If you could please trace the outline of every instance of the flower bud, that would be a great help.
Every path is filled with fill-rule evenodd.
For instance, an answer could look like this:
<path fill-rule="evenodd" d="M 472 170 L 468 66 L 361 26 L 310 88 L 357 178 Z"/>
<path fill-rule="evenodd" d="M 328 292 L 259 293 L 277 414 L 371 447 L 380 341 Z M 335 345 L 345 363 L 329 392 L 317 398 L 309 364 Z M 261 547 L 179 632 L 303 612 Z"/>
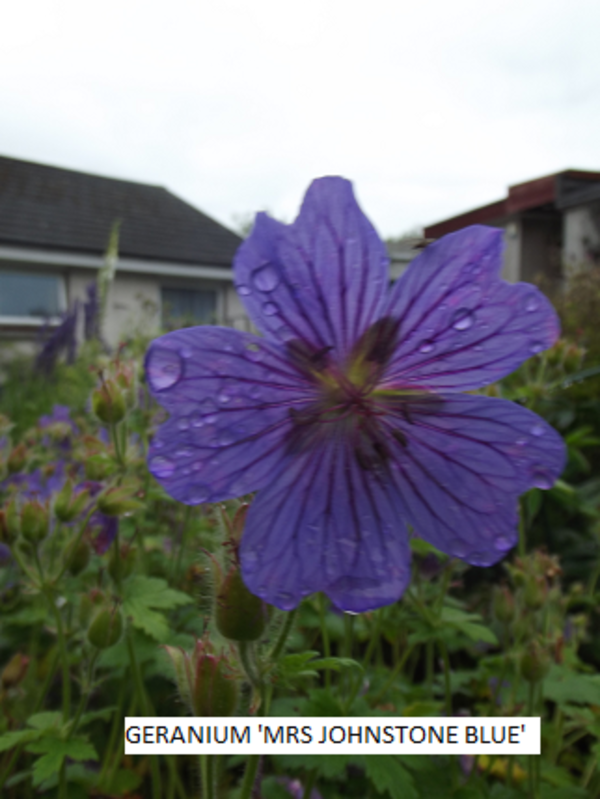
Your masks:
<path fill-rule="evenodd" d="M 24 538 L 31 543 L 38 543 L 44 539 L 48 531 L 48 512 L 46 507 L 36 500 L 26 502 L 21 511 L 21 531 Z"/>
<path fill-rule="evenodd" d="M 54 513 L 58 520 L 64 522 L 69 522 L 76 518 L 83 510 L 89 498 L 89 490 L 84 490 L 80 491 L 73 497 L 73 481 L 70 479 L 65 482 L 63 487 L 56 497 L 54 505 Z"/>
<path fill-rule="evenodd" d="M 173 665 L 177 685 L 182 699 L 194 716 L 230 716 L 235 713 L 238 701 L 239 685 L 238 679 L 232 672 L 224 655 L 217 656 L 212 653 L 210 645 L 204 641 L 197 641 L 195 649 L 191 655 L 175 647 L 165 647 Z"/>
<path fill-rule="evenodd" d="M 90 547 L 87 541 L 82 539 L 77 542 L 75 546 L 71 547 L 67 555 L 67 570 L 74 576 L 76 576 L 86 569 L 90 559 Z"/>
<path fill-rule="evenodd" d="M 137 553 L 137 549 L 123 542 L 118 553 L 116 552 L 115 547 L 111 547 L 108 567 L 108 571 L 112 579 L 116 582 L 119 576 L 121 580 L 125 579 L 131 575 L 135 562 Z"/>
<path fill-rule="evenodd" d="M 3 688 L 6 689 L 14 687 L 22 681 L 26 674 L 29 663 L 29 658 L 21 653 L 16 653 L 8 662 L 2 671 L 0 678 Z"/>
<path fill-rule="evenodd" d="M 104 602 L 104 594 L 98 589 L 92 589 L 89 593 L 83 594 L 80 599 L 78 616 L 81 627 L 86 627 L 93 613 L 93 610 Z"/>
<path fill-rule="evenodd" d="M 92 410 L 99 420 L 107 424 L 115 424 L 121 421 L 125 416 L 127 410 L 125 398 L 119 385 L 113 380 L 109 378 L 103 381 L 100 387 L 94 390 L 92 394 Z"/>
<path fill-rule="evenodd" d="M 27 456 L 27 451 L 24 443 L 19 443 L 11 452 L 7 460 L 7 466 L 9 474 L 14 474 L 22 470 L 26 462 Z"/>
<path fill-rule="evenodd" d="M 547 595 L 547 586 L 544 578 L 529 575 L 525 583 L 525 588 L 523 598 L 525 605 L 532 610 L 537 610 L 543 606 Z"/>
<path fill-rule="evenodd" d="M 109 488 L 100 495 L 97 500 L 98 510 L 106 516 L 117 516 L 130 514 L 137 510 L 141 509 L 145 506 L 140 500 L 133 498 L 138 487 L 129 483 L 119 486 Z"/>
<path fill-rule="evenodd" d="M 493 611 L 497 620 L 503 623 L 509 623 L 514 619 L 515 613 L 515 603 L 514 596 L 506 586 L 501 586 L 494 591 L 493 604 Z"/>
<path fill-rule="evenodd" d="M 115 466 L 113 460 L 106 453 L 98 452 L 86 458 L 84 465 L 84 469 L 86 478 L 93 481 L 101 481 L 112 474 L 115 470 Z"/>
<path fill-rule="evenodd" d="M 123 627 L 123 622 L 122 615 L 119 609 L 115 607 L 111 609 L 107 608 L 103 608 L 98 611 L 94 617 L 88 629 L 88 639 L 92 645 L 99 649 L 105 649 L 110 647 L 117 643 L 121 636 Z"/>
<path fill-rule="evenodd" d="M 217 597 L 216 614 L 216 624 L 219 631 L 224 637 L 234 641 L 253 641 L 259 639 L 263 633 L 268 619 L 268 607 L 264 601 L 249 591 L 243 581 L 239 567 L 235 565 L 230 570 L 221 584 Z"/>
<path fill-rule="evenodd" d="M 521 673 L 525 680 L 534 683 L 539 682 L 544 679 L 550 669 L 551 661 L 549 655 L 540 645 L 537 641 L 532 640 L 521 658 L 520 665 Z"/>
<path fill-rule="evenodd" d="M 21 530 L 21 524 L 16 500 L 13 496 L 2 512 L 1 527 L 1 532 L 2 540 L 9 544 L 13 543 L 19 535 Z"/>

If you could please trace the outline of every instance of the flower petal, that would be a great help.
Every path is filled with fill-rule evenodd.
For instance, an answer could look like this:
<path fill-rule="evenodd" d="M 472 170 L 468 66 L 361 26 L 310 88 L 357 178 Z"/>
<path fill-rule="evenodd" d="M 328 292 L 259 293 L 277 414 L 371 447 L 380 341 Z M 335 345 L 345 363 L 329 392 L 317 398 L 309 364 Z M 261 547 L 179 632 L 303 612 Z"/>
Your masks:
<path fill-rule="evenodd" d="M 405 443 L 390 435 L 391 461 L 390 471 L 408 512 L 407 518 L 417 535 L 427 540 L 443 551 L 475 565 L 486 566 L 498 561 L 517 542 L 517 496 L 533 487 L 548 489 L 560 475 L 565 463 L 565 446 L 559 434 L 541 418 L 530 410 L 509 401 L 481 396 L 446 394 L 427 400 L 411 402 L 408 418 L 386 419 L 389 429 L 400 430 Z"/>
<path fill-rule="evenodd" d="M 148 464 L 151 472 L 171 496 L 187 504 L 218 501 L 254 491 L 269 481 L 273 470 L 281 459 L 284 439 L 291 425 L 290 408 L 303 407 L 314 391 L 288 363 L 281 348 L 258 337 L 232 329 L 205 326 L 174 331 L 155 340 L 147 352 L 145 365 L 148 384 L 153 395 L 170 414 L 170 419 L 161 425 L 150 447 Z"/>
<path fill-rule="evenodd" d="M 249 510 L 240 550 L 243 577 L 250 590 L 281 609 L 292 609 L 306 595 L 319 590 L 324 591 L 341 610 L 356 612 L 367 611 L 396 601 L 405 589 L 410 577 L 410 556 L 407 533 L 397 492 L 377 475 L 360 469 L 351 449 L 344 443 L 333 438 L 320 443 L 319 447 L 287 461 L 275 481 L 260 492 Z"/>
<path fill-rule="evenodd" d="M 433 389 L 472 390 L 496 381 L 510 373 L 529 357 L 551 346 L 559 335 L 559 323 L 555 312 L 547 298 L 534 286 L 522 283 L 509 284 L 499 278 L 502 256 L 502 232 L 493 228 L 472 226 L 433 243 L 416 258 L 392 289 L 384 314 L 400 320 L 400 342 L 386 372 L 386 382 L 419 385 Z"/>
<path fill-rule="evenodd" d="M 306 195 L 298 218 L 292 225 L 286 226 L 260 213 L 251 234 L 238 251 L 234 263 L 237 290 L 253 322 L 266 336 L 280 340 L 302 339 L 315 350 L 331 348 L 335 356 L 342 357 L 365 330 L 379 318 L 387 289 L 388 260 L 385 248 L 374 229 L 356 203 L 350 182 L 336 177 L 326 177 L 313 182 Z"/>

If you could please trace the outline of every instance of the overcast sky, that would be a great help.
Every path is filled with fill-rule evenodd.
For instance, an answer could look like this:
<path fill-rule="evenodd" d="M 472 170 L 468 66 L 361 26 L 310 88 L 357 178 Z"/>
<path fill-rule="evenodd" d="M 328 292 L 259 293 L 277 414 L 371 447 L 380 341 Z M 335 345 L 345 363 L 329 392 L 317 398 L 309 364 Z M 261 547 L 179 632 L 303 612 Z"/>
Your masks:
<path fill-rule="evenodd" d="M 116 177 L 162 185 L 230 227 L 235 216 L 264 209 L 289 222 L 294 218 L 305 189 L 315 176 L 338 173 L 352 180 L 361 205 L 383 236 L 393 236 L 503 197 L 508 185 L 571 167 L 600 171 L 600 3 L 596 0 L 417 0 L 413 2 L 333 0 L 142 0 L 22 0 L 3 4 L 0 55 L 0 154 Z"/>

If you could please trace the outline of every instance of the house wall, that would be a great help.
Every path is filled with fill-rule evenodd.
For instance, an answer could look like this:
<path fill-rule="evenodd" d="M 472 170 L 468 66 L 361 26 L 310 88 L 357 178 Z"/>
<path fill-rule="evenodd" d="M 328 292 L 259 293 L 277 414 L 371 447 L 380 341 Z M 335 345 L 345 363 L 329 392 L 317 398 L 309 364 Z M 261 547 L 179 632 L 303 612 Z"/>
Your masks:
<path fill-rule="evenodd" d="M 600 264 L 600 203 L 596 202 L 566 209 L 564 213 L 563 224 L 563 251 L 565 263 L 568 267 L 575 268 L 587 264 Z"/>
<path fill-rule="evenodd" d="M 541 280 L 545 282 L 558 280 L 561 276 L 561 239 L 562 235 L 560 214 L 555 213 L 540 215 L 533 215 L 524 214 L 521 218 L 521 236 L 519 280 L 527 282 L 537 282 Z"/>
<path fill-rule="evenodd" d="M 518 282 L 520 278 L 521 252 L 521 241 L 522 237 L 521 222 L 518 218 L 508 222 L 504 227 L 504 242 L 503 265 L 501 272 L 501 277 L 508 282 Z"/>

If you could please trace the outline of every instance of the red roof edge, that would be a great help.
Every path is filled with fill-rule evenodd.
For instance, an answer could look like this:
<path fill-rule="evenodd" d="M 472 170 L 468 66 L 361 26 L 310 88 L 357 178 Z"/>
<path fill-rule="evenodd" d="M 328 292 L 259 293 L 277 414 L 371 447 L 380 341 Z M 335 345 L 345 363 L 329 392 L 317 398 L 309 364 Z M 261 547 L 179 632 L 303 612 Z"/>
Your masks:
<path fill-rule="evenodd" d="M 507 202 L 507 212 L 510 214 L 555 202 L 556 196 L 556 181 L 557 175 L 553 175 L 547 176 L 511 186 L 509 188 Z"/>
<path fill-rule="evenodd" d="M 507 200 L 502 200 L 477 208 L 459 215 L 424 228 L 424 238 L 438 238 L 449 233 L 459 230 L 469 225 L 480 224 L 488 224 L 492 221 L 504 216 L 507 214 Z"/>

